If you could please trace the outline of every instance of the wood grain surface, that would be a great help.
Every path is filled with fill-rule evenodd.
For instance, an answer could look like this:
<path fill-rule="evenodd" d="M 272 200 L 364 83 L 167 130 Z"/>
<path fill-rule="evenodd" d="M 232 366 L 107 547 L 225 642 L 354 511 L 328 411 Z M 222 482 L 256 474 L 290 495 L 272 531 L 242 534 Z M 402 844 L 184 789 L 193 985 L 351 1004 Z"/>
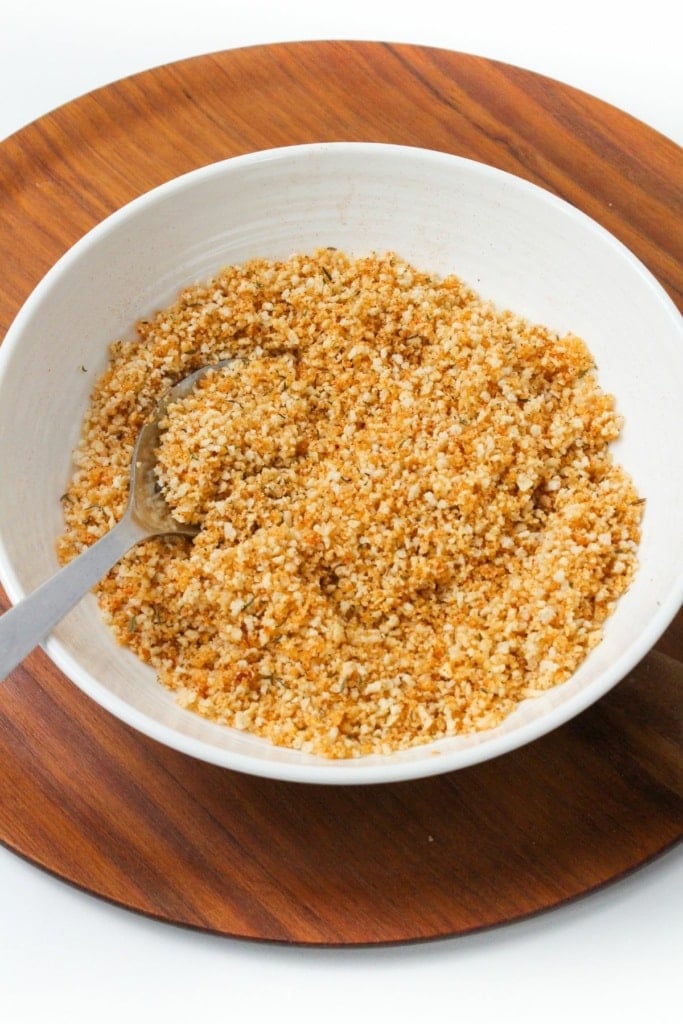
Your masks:
<path fill-rule="evenodd" d="M 518 919 L 586 894 L 643 864 L 681 839 L 683 832 L 683 621 L 680 614 L 654 651 L 604 699 L 566 726 L 522 749 L 482 765 L 431 779 L 374 787 L 327 787 L 273 782 L 215 768 L 160 746 L 118 722 L 70 685 L 41 651 L 34 652 L 0 689 L 0 840 L 19 855 L 93 894 L 162 920 L 232 936 L 283 942 L 344 945 L 399 942 L 454 935 Z M 61 254 L 103 217 L 146 190 L 203 164 L 253 150 L 313 141 L 364 140 L 424 146 L 484 161 L 541 185 L 579 207 L 609 229 L 645 262 L 679 306 L 683 305 L 682 234 L 683 162 L 677 145 L 627 115 L 577 90 L 520 69 L 467 55 L 407 45 L 323 41 L 221 52 L 161 67 L 104 87 L 48 114 L 0 144 L 0 326 L 3 335 L 32 288 Z"/>

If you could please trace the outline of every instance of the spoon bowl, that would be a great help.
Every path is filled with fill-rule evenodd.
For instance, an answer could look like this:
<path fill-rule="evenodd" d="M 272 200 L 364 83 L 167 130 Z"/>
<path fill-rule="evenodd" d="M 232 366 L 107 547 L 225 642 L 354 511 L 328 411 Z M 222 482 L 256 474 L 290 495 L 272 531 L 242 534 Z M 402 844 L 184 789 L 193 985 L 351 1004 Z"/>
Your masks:
<path fill-rule="evenodd" d="M 223 368 L 233 361 L 227 359 L 211 365 L 204 366 L 185 377 L 165 394 L 156 407 L 152 419 L 142 427 L 136 441 L 131 463 L 129 500 L 123 517 L 111 530 L 0 618 L 0 680 L 4 680 L 29 652 L 37 646 L 51 630 L 134 545 L 151 537 L 176 535 L 194 537 L 198 531 L 197 525 L 182 523 L 175 519 L 157 482 L 155 471 L 157 451 L 160 439 L 160 424 L 169 405 L 187 396 L 203 376 L 210 371 Z"/>

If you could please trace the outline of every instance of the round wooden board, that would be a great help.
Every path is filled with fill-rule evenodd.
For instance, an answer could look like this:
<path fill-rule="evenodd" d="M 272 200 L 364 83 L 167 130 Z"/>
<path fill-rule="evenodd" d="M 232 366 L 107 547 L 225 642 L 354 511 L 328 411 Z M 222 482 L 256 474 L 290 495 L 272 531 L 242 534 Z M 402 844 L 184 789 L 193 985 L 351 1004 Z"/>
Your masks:
<path fill-rule="evenodd" d="M 551 908 L 615 879 L 670 847 L 683 836 L 683 621 L 680 615 L 652 654 L 601 702 L 564 727 L 520 751 L 464 771 L 415 782 L 375 787 L 309 787 L 254 778 L 215 768 L 161 747 L 118 722 L 80 694 L 38 650 L 0 687 L 0 841 L 34 863 L 96 895 L 162 920 L 237 937 L 309 944 L 373 944 L 450 936 L 510 921 Z M 683 303 L 680 233 L 671 226 L 681 214 L 683 189 L 681 149 L 648 127 L 588 95 L 529 72 L 480 58 L 423 47 L 374 43 L 324 42 L 258 47 L 209 55 L 148 71 L 93 92 L 47 115 L 0 144 L 0 329 L 3 333 L 38 280 L 67 248 L 103 217 L 152 186 L 206 163 L 253 150 L 317 140 L 373 140 L 429 147 L 484 161 L 535 182 L 575 204 L 608 228 L 639 256 L 678 303 Z"/>

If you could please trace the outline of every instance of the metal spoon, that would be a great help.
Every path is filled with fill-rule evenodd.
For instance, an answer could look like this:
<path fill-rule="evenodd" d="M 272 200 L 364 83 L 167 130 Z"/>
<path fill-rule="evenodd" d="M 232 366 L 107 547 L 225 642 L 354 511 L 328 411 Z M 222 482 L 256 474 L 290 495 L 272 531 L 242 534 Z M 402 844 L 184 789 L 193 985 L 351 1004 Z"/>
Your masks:
<path fill-rule="evenodd" d="M 157 484 L 154 470 L 160 433 L 159 426 L 169 404 L 186 396 L 202 376 L 211 370 L 223 368 L 234 360 L 228 359 L 203 367 L 186 377 L 166 393 L 156 408 L 152 421 L 142 428 L 137 438 L 132 460 L 129 501 L 123 517 L 111 530 L 32 593 L 0 617 L 0 680 L 4 680 L 29 652 L 39 645 L 52 629 L 132 547 L 143 540 L 162 535 L 196 535 L 199 527 L 181 523 L 174 519 Z"/>

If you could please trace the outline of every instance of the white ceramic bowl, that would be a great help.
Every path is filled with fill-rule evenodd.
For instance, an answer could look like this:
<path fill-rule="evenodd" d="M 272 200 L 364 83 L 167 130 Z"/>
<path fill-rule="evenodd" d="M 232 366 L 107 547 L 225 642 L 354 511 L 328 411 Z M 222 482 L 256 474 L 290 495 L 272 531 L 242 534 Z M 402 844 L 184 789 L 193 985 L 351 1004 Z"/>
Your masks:
<path fill-rule="evenodd" d="M 209 762 L 258 775 L 317 783 L 374 783 L 418 777 L 460 768 L 509 751 L 557 727 L 601 697 L 644 656 L 677 612 L 683 597 L 683 476 L 680 451 L 683 438 L 683 331 L 677 310 L 650 273 L 616 239 L 576 209 L 531 184 L 484 165 L 440 153 L 383 145 L 340 143 L 287 148 L 248 155 L 203 168 L 160 187 L 115 213 L 76 244 L 49 272 L 22 308 L 0 350 L 0 577 L 12 601 L 18 601 L 58 569 L 53 545 L 61 527 L 60 499 L 70 473 L 70 459 L 96 374 L 104 368 L 109 340 L 130 334 L 136 319 L 171 301 L 182 286 L 210 276 L 223 265 L 259 255 L 274 258 L 331 244 L 355 253 L 393 249 L 421 268 L 456 273 L 486 297 L 561 331 L 570 329 L 582 336 L 596 356 L 601 384 L 616 395 L 627 423 L 617 453 L 647 500 L 638 576 L 608 623 L 604 639 L 568 683 L 520 706 L 497 730 L 450 740 L 388 756 L 335 762 L 275 747 L 262 740 L 211 723 L 178 708 L 151 670 L 114 642 L 91 596 L 82 601 L 45 642 L 48 654 L 73 682 L 114 715 L 161 742 Z"/>

